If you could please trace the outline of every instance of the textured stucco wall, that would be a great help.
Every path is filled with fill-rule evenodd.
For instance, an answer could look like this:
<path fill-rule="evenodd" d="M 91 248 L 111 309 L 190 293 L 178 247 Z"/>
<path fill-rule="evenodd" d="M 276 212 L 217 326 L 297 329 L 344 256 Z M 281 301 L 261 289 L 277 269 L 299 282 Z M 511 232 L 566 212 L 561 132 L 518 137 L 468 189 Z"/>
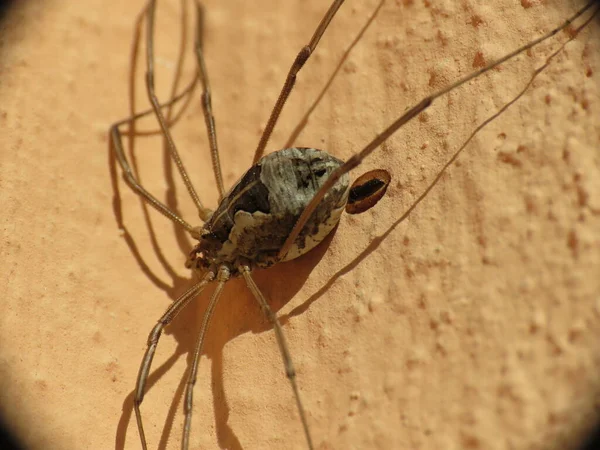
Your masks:
<path fill-rule="evenodd" d="M 560 54 L 519 102 L 482 132 L 406 219 L 395 225 L 477 124 L 516 95 L 531 73 L 567 37 L 565 33 L 446 97 L 392 139 L 360 168 L 386 167 L 394 177 L 386 198 L 367 214 L 344 218 L 332 239 L 304 258 L 257 274 L 257 281 L 282 316 L 314 438 L 319 449 L 530 449 L 569 448 L 595 422 L 600 362 L 600 31 L 598 19 Z M 148 331 L 168 304 L 188 287 L 190 275 L 183 266 L 189 245 L 161 215 L 149 212 L 158 248 L 154 247 L 138 199 L 119 182 L 126 234 L 119 231 L 113 211 L 107 135 L 110 123 L 127 115 L 130 43 L 135 19 L 143 1 L 18 1 L 2 20 L 0 38 L 0 219 L 1 225 L 0 406 L 31 449 L 80 449 L 139 448 L 130 399 Z M 424 94 L 558 25 L 582 4 L 575 0 L 448 2 L 388 1 L 344 65 L 296 143 L 323 148 L 345 159 Z M 192 448 L 306 448 L 273 334 L 240 280 L 229 283 L 210 330 L 195 396 Z M 226 183 L 230 185 L 250 164 L 251 154 L 292 59 L 311 34 L 327 6 L 321 1 L 236 1 L 207 3 L 205 46 Z M 208 298 L 208 291 L 179 318 L 160 343 L 143 409 L 151 448 L 178 448 L 182 423 L 182 393 L 186 360 Z M 284 143 L 377 3 L 347 0 L 303 72 L 269 147 L 272 151 Z M 176 128 L 176 140 L 200 193 L 212 207 L 216 201 L 200 104 L 196 96 Z M 157 81 L 161 98 L 167 98 L 177 51 L 177 1 L 161 2 L 157 35 Z M 167 185 L 159 138 L 137 138 L 136 153 L 145 186 L 162 199 Z M 188 220 L 195 221 L 193 206 L 177 180 L 179 208 Z M 138 109 L 145 107 L 142 65 L 136 87 Z M 156 128 L 151 120 L 138 127 Z"/>

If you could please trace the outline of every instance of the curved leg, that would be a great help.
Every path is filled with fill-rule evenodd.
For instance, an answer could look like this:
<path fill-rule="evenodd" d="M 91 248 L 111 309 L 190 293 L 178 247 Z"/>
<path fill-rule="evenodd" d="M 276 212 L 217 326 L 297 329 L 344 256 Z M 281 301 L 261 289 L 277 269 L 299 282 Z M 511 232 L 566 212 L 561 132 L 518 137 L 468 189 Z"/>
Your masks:
<path fill-rule="evenodd" d="M 123 172 L 123 177 L 128 186 L 135 192 L 142 197 L 145 201 L 159 212 L 172 221 L 184 227 L 192 236 L 194 232 L 194 227 L 187 222 L 172 211 L 149 192 L 138 182 L 126 158 L 122 143 L 122 138 L 119 126 L 124 122 L 120 122 L 111 126 L 110 132 L 112 148 Z M 135 118 L 125 119 L 128 120 L 135 120 Z M 140 118 L 143 114 L 137 115 Z"/>
<path fill-rule="evenodd" d="M 266 300 L 251 276 L 251 270 L 249 266 L 243 265 L 238 268 L 243 276 L 249 288 L 256 299 L 259 303 L 263 312 L 273 327 L 277 341 L 283 360 L 287 377 L 290 381 L 303 427 L 308 447 L 311 450 L 314 448 L 304 409 L 301 401 L 296 379 L 296 373 L 281 325 L 276 315 L 271 309 Z"/>
<path fill-rule="evenodd" d="M 147 61 L 146 84 L 148 97 L 151 103 L 163 134 L 172 159 L 176 166 L 192 199 L 198 210 L 200 218 L 205 221 L 210 217 L 211 211 L 203 206 L 195 189 L 193 186 L 177 150 L 169 129 L 167 122 L 162 113 L 158 99 L 155 92 L 154 77 L 154 29 L 156 5 L 156 0 L 150 0 L 147 9 L 147 46 L 146 51 Z"/>
<path fill-rule="evenodd" d="M 185 306 L 203 290 L 206 285 L 214 279 L 214 272 L 208 272 L 203 276 L 202 280 L 189 289 L 183 294 L 173 303 L 169 307 L 161 317 L 151 331 L 148 338 L 146 351 L 142 360 L 139 371 L 136 384 L 134 402 L 134 407 L 137 423 L 143 450 L 147 450 L 147 445 L 142 420 L 140 407 L 144 397 L 147 379 L 149 374 L 152 362 L 163 328 L 167 326 L 179 313 Z"/>
<path fill-rule="evenodd" d="M 283 259 L 297 238 L 300 232 L 315 209 L 325 195 L 338 180 L 343 175 L 356 167 L 371 153 L 404 125 L 429 107 L 433 101 L 460 86 L 536 45 L 563 30 L 586 11 L 593 6 L 596 0 L 592 0 L 561 25 L 553 30 L 482 68 L 466 76 L 425 98 L 402 115 L 375 138 L 359 152 L 350 157 L 345 163 L 332 173 L 304 210 L 287 238 L 278 255 L 281 261 Z M 590 19 L 570 34 L 568 42 L 574 39 L 581 29 L 589 23 Z M 600 11 L 600 7 L 594 11 L 592 18 Z M 553 58 L 556 52 L 547 59 Z"/>
<path fill-rule="evenodd" d="M 173 222 L 178 224 L 185 228 L 194 237 L 195 232 L 192 226 L 146 190 L 137 179 L 127 159 L 123 146 L 123 142 L 120 127 L 125 124 L 132 124 L 137 120 L 152 113 L 156 114 L 156 108 L 154 104 L 152 109 L 131 116 L 113 124 L 109 129 L 111 147 L 122 170 L 124 180 L 133 191 L 140 195 L 143 200 Z M 197 85 L 198 81 L 197 75 L 182 92 L 176 95 L 162 105 L 158 105 L 158 110 L 160 111 L 165 108 L 169 108 L 185 97 L 187 105 L 191 98 L 191 94 Z M 137 18 L 135 28 L 133 57 L 137 52 L 137 42 L 139 41 L 141 21 L 144 15 L 149 13 L 152 4 L 148 3 Z M 167 127 L 176 121 L 185 108 L 185 106 L 166 125 Z M 151 134 L 152 132 L 135 133 L 136 135 L 143 134 Z M 162 126 L 160 132 L 164 132 Z"/>
<path fill-rule="evenodd" d="M 256 149 L 253 161 L 254 165 L 262 157 L 264 150 L 284 106 L 294 86 L 297 74 L 304 65 L 314 50 L 337 11 L 345 0 L 334 0 L 329 9 L 321 21 L 308 44 L 300 50 L 293 63 L 289 71 L 284 84 Z"/>
<path fill-rule="evenodd" d="M 193 355 L 193 360 L 187 382 L 184 407 L 185 415 L 182 444 L 182 449 L 187 450 L 189 447 L 189 439 L 191 427 L 191 421 L 193 409 L 193 390 L 196 382 L 199 363 L 203 347 L 205 335 L 213 315 L 217 303 L 220 297 L 225 284 L 230 277 L 229 271 L 225 266 L 221 266 L 218 272 L 217 279 L 218 283 L 216 288 L 210 299 L 209 304 L 203 318 L 200 331 Z"/>

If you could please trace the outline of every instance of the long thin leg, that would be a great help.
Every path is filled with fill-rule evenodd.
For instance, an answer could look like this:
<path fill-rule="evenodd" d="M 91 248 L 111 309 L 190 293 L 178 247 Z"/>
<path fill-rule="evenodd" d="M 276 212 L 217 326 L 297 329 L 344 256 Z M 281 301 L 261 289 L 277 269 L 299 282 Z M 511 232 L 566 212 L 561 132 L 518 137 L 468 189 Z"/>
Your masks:
<path fill-rule="evenodd" d="M 212 112 L 211 91 L 203 53 L 202 37 L 203 29 L 203 8 L 201 4 L 196 1 L 197 19 L 197 24 L 195 46 L 195 51 L 200 79 L 203 87 L 202 100 L 203 111 L 208 134 L 214 173 L 219 194 L 219 203 L 225 194 L 218 149 L 214 116 Z"/>
<path fill-rule="evenodd" d="M 194 298 L 203 290 L 206 285 L 214 279 L 215 273 L 210 271 L 203 276 L 202 280 L 189 289 L 183 294 L 173 303 L 169 307 L 161 317 L 153 328 L 149 335 L 147 343 L 147 348 L 140 366 L 135 389 L 134 406 L 138 429 L 143 450 L 147 450 L 147 445 L 142 420 L 140 407 L 144 397 L 147 379 L 150 371 L 152 362 L 162 331 L 181 311 Z"/>
<path fill-rule="evenodd" d="M 307 420 L 296 381 L 296 373 L 281 325 L 276 315 L 271 309 L 266 300 L 251 276 L 251 270 L 249 266 L 243 265 L 238 268 L 243 276 L 249 288 L 256 299 L 259 303 L 263 312 L 273 327 L 277 341 L 283 360 L 287 377 L 290 381 L 303 427 L 309 450 L 314 448 Z"/>
<path fill-rule="evenodd" d="M 316 98 L 301 119 L 298 124 L 292 132 L 285 145 L 284 148 L 292 147 L 300 133 L 307 124 L 310 116 L 314 111 L 330 87 L 334 80 L 346 61 L 351 52 L 375 19 L 386 0 L 381 0 L 359 32 L 344 52 L 332 74 L 329 76 L 328 80 Z"/>
<path fill-rule="evenodd" d="M 198 81 L 198 75 L 192 81 L 181 93 L 177 94 L 177 87 L 182 64 L 182 60 L 185 49 L 185 33 L 182 29 L 182 35 L 179 56 L 176 66 L 177 70 L 172 87 L 171 96 L 171 100 L 161 105 L 161 109 L 168 108 L 167 117 L 167 121 L 169 128 L 178 121 L 180 117 L 186 109 L 191 99 L 191 95 Z M 147 3 L 135 20 L 134 36 L 131 54 L 129 88 L 130 97 L 129 101 L 130 107 L 130 118 L 119 122 L 119 126 L 125 122 L 130 123 L 129 131 L 134 131 L 133 136 L 143 136 L 161 133 L 162 135 L 162 130 L 152 131 L 138 131 L 133 125 L 135 120 L 140 117 L 133 109 L 135 104 L 135 83 L 137 71 L 136 64 L 140 41 L 142 21 L 146 17 L 148 5 Z M 186 102 L 174 116 L 171 115 L 171 107 L 183 96 L 187 94 L 188 92 L 190 95 L 186 97 Z M 146 115 L 155 111 L 151 110 L 140 114 Z M 183 8 L 186 0 L 182 0 Z M 183 14 L 185 17 L 185 10 Z"/>
<path fill-rule="evenodd" d="M 142 197 L 145 201 L 170 220 L 183 226 L 190 234 L 194 235 L 194 227 L 187 222 L 172 211 L 149 192 L 138 182 L 126 158 L 122 143 L 121 133 L 119 127 L 124 121 L 112 125 L 110 131 L 112 147 L 123 172 L 123 177 L 125 181 L 132 190 Z M 135 117 L 125 120 L 126 121 L 135 120 Z M 140 118 L 143 114 L 136 115 Z"/>
<path fill-rule="evenodd" d="M 129 178 L 129 183 L 135 184 L 139 184 L 132 171 L 123 150 L 122 139 L 120 132 L 121 126 L 128 124 L 128 133 L 134 130 L 134 136 L 143 136 L 161 133 L 161 130 L 137 130 L 134 125 L 136 120 L 148 115 L 153 114 L 154 110 L 150 109 L 130 116 L 115 123 L 111 127 L 109 131 L 110 138 L 109 142 L 111 179 L 113 184 L 113 189 L 115 196 L 113 200 L 115 212 L 115 216 L 119 227 L 123 226 L 120 202 L 118 199 L 118 188 L 115 184 L 117 179 L 114 162 L 118 161 L 123 172 L 129 172 L 130 177 L 124 176 L 126 180 Z M 171 123 L 177 121 L 188 105 L 199 78 L 195 77 L 184 90 L 172 98 L 166 103 L 160 106 L 163 108 L 174 105 L 185 98 L 185 102 L 177 113 L 172 119 Z"/>
<path fill-rule="evenodd" d="M 152 110 L 142 112 L 131 116 L 116 123 L 111 126 L 109 131 L 111 138 L 111 143 L 117 160 L 123 172 L 123 178 L 133 191 L 139 195 L 149 204 L 166 217 L 176 223 L 184 227 L 194 237 L 195 231 L 193 227 L 164 204 L 147 191 L 138 181 L 128 161 L 124 151 L 120 127 L 125 124 L 132 124 L 137 120 L 151 113 L 156 114 L 156 109 L 153 104 Z M 159 111 L 164 108 L 170 107 L 186 96 L 186 103 L 192 98 L 187 95 L 192 93 L 197 85 L 198 79 L 197 75 L 182 92 L 172 98 L 167 102 L 158 106 Z M 134 40 L 134 54 L 135 56 L 139 35 L 139 23 L 143 15 L 146 14 L 150 5 L 148 4 L 144 9 L 137 20 L 136 30 Z M 172 121 L 167 122 L 167 128 L 173 122 L 177 120 L 184 108 L 175 115 Z M 146 134 L 146 132 L 136 132 L 136 134 Z"/>
<path fill-rule="evenodd" d="M 464 77 L 422 100 L 416 105 L 412 107 L 389 126 L 359 152 L 353 155 L 341 166 L 331 174 L 304 210 L 288 236 L 278 255 L 280 260 L 284 258 L 297 238 L 300 232 L 324 196 L 343 175 L 356 167 L 369 155 L 399 129 L 430 106 L 434 100 L 486 72 L 554 35 L 568 26 L 594 4 L 596 0 L 592 0 L 561 25 L 553 30 L 484 67 Z M 571 34 L 569 41 L 575 38 L 578 33 L 588 22 Z M 600 7 L 594 11 L 593 16 L 600 11 Z"/>
<path fill-rule="evenodd" d="M 206 333 L 214 312 L 214 310 L 219 299 L 225 284 L 230 277 L 230 272 L 224 265 L 219 268 L 217 279 L 218 283 L 216 289 L 212 295 L 208 306 L 203 318 L 200 331 L 194 352 L 193 360 L 186 387 L 185 403 L 184 404 L 185 418 L 182 443 L 182 449 L 187 450 L 189 446 L 189 439 L 191 427 L 191 421 L 193 409 L 193 390 L 196 382 L 199 363 Z"/>
<path fill-rule="evenodd" d="M 337 11 L 345 0 L 334 0 L 329 9 L 321 21 L 308 44 L 300 50 L 293 63 L 290 69 L 277 101 L 272 111 L 269 119 L 256 149 L 253 161 L 254 165 L 262 157 L 264 150 L 284 106 L 294 86 L 297 74 L 304 65 L 314 50 Z"/>
<path fill-rule="evenodd" d="M 188 85 L 183 90 L 166 102 L 159 105 L 161 109 L 167 108 L 180 102 L 184 98 L 187 100 L 181 108 L 183 110 L 188 103 L 190 97 L 197 85 L 198 81 L 198 77 L 194 77 Z M 114 127 L 120 127 L 127 124 L 130 124 L 135 121 L 154 113 L 154 109 L 148 109 L 120 120 L 111 125 L 111 129 Z M 144 136 L 162 133 L 162 130 L 142 130 L 140 131 L 136 130 L 135 136 Z M 169 123 L 169 126 L 176 122 L 183 112 L 180 110 L 177 113 Z"/>
<path fill-rule="evenodd" d="M 198 210 L 200 218 L 205 221 L 210 217 L 211 211 L 203 206 L 195 189 L 193 186 L 177 150 L 171 135 L 166 121 L 162 113 L 158 99 L 155 92 L 154 75 L 154 26 L 155 20 L 156 0 L 150 0 L 148 5 L 147 16 L 147 49 L 147 66 L 146 79 L 147 93 L 164 136 L 172 159 L 177 167 L 187 189 Z"/>
<path fill-rule="evenodd" d="M 109 149 L 109 161 L 111 176 L 111 182 L 113 189 L 113 209 L 116 221 L 119 228 L 123 233 L 123 237 L 126 241 L 128 246 L 144 272 L 154 283 L 162 289 L 167 291 L 171 288 L 156 276 L 143 260 L 123 220 L 123 210 L 118 185 L 118 178 L 116 168 L 117 157 L 115 149 L 111 138 Z M 144 219 L 148 228 L 152 247 L 158 258 L 161 265 L 172 279 L 177 279 L 178 275 L 165 258 L 156 238 L 156 234 L 152 228 L 151 218 L 149 214 L 147 201 L 140 197 Z M 146 130 L 141 132 L 136 129 L 135 120 L 129 126 L 127 131 L 128 135 L 128 139 L 134 138 L 142 133 L 151 135 L 161 133 L 160 131 L 154 130 Z M 179 223 L 173 225 L 179 230 Z M 134 172 L 137 180 L 137 167 Z M 133 140 L 129 143 L 133 147 Z M 184 105 L 180 112 L 184 110 Z M 132 130 L 135 130 L 132 136 Z M 150 113 L 154 114 L 151 109 Z"/>
<path fill-rule="evenodd" d="M 194 91 L 198 84 L 199 79 L 196 75 L 183 90 L 172 97 L 169 101 L 160 104 L 160 108 L 163 109 L 173 106 L 185 98 L 184 102 L 179 109 L 168 122 L 169 127 L 173 126 L 181 117 L 186 110 L 191 100 Z M 154 110 L 150 108 L 120 120 L 112 125 L 120 127 L 126 124 L 130 124 L 135 121 L 152 114 L 154 114 Z M 158 129 L 145 129 L 141 130 L 135 129 L 134 136 L 145 136 L 162 135 L 162 130 Z"/>

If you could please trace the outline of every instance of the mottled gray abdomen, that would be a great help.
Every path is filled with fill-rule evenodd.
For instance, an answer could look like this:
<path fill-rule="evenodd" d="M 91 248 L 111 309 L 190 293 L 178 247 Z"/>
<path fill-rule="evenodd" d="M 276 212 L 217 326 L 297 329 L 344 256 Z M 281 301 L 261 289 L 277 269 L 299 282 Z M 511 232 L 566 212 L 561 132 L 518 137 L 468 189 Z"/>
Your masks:
<path fill-rule="evenodd" d="M 241 257 L 248 259 L 259 267 L 267 267 L 277 262 L 278 253 L 301 213 L 331 173 L 344 163 L 323 151 L 310 148 L 288 148 L 267 155 L 245 173 L 229 192 L 203 228 L 202 237 L 198 249 L 207 264 L 234 263 Z M 289 260 L 307 252 L 324 239 L 337 223 L 347 201 L 348 189 L 348 178 L 345 174 L 325 196 L 304 227 L 285 259 Z"/>

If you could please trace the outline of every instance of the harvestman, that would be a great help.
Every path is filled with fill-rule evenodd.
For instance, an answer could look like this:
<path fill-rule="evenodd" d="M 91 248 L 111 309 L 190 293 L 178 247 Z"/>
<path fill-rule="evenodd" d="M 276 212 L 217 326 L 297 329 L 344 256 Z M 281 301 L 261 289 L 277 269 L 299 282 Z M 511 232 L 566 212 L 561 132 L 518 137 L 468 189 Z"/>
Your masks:
<path fill-rule="evenodd" d="M 360 151 L 344 162 L 320 150 L 309 148 L 288 148 L 263 156 L 266 145 L 295 82 L 297 74 L 309 58 L 344 0 L 334 0 L 307 45 L 300 50 L 293 63 L 254 154 L 253 166 L 245 173 L 229 192 L 225 191 L 220 167 L 214 120 L 211 105 L 211 93 L 202 51 L 200 29 L 202 10 L 197 3 L 197 33 L 195 50 L 198 67 L 197 77 L 187 89 L 162 106 L 155 95 L 153 42 L 156 1 L 150 0 L 146 8 L 147 33 L 146 86 L 152 109 L 114 124 L 110 130 L 112 145 L 127 184 L 149 204 L 166 217 L 182 227 L 198 242 L 188 258 L 186 266 L 199 273 L 202 279 L 186 291 L 167 309 L 150 333 L 147 348 L 139 370 L 135 392 L 134 406 L 142 447 L 147 448 L 140 407 L 143 399 L 152 361 L 162 330 L 211 282 L 216 280 L 217 284 L 204 316 L 194 352 L 185 394 L 185 419 L 182 448 L 187 449 L 189 445 L 194 386 L 206 331 L 225 284 L 232 277 L 241 275 L 273 327 L 283 359 L 286 373 L 291 385 L 309 449 L 314 448 L 308 424 L 296 382 L 294 369 L 281 326 L 251 275 L 253 267 L 265 268 L 282 261 L 290 260 L 307 252 L 324 239 L 335 226 L 348 200 L 349 186 L 347 174 L 401 127 L 429 107 L 435 99 L 545 40 L 564 29 L 594 5 L 592 1 L 554 30 L 427 97 L 409 109 Z M 152 112 L 156 116 L 171 156 L 197 208 L 204 225 L 196 228 L 177 215 L 139 184 L 128 162 L 123 149 L 120 127 Z M 203 87 L 202 102 L 220 203 L 214 212 L 204 207 L 190 180 L 177 151 L 162 109 L 181 99 L 199 81 Z M 442 170 L 454 161 L 460 151 L 478 131 L 520 97 L 536 76 L 561 49 L 562 45 L 532 76 L 529 83 L 518 96 L 478 127 Z M 571 40 L 599 11 L 598 7 L 589 19 L 571 34 Z"/>

